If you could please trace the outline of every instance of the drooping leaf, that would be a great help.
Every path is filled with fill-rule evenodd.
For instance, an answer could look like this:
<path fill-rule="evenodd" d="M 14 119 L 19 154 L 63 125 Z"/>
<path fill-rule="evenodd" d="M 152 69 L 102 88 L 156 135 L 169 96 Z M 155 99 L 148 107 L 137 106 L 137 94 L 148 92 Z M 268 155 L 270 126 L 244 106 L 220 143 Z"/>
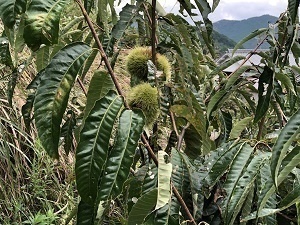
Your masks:
<path fill-rule="evenodd" d="M 147 63 L 147 70 L 148 72 L 147 77 L 148 81 L 151 85 L 153 87 L 155 86 L 156 78 L 157 80 L 156 76 L 156 72 L 157 70 L 154 64 L 151 60 L 148 60 Z"/>
<path fill-rule="evenodd" d="M 141 196 L 133 207 L 129 214 L 128 219 L 128 225 L 131 225 L 142 224 L 147 215 L 154 209 L 157 199 L 157 195 L 158 191 L 157 188 L 156 188 Z"/>
<path fill-rule="evenodd" d="M 259 214 L 254 214 L 257 212 L 252 213 L 248 216 L 246 218 L 242 219 L 242 221 L 246 221 L 251 220 L 256 218 L 265 217 L 272 215 L 287 208 L 300 201 L 300 185 L 298 185 L 282 199 L 277 208 L 275 209 L 263 208 L 265 209 L 260 210 Z"/>
<path fill-rule="evenodd" d="M 128 211 L 130 212 L 132 207 L 136 202 L 136 201 L 142 194 L 142 186 L 147 173 L 149 169 L 148 165 L 146 164 L 135 170 L 137 171 L 133 174 L 131 174 L 128 180 L 129 182 L 128 195 L 126 196 L 127 200 L 128 204 L 127 202 Z"/>
<path fill-rule="evenodd" d="M 268 110 L 272 92 L 273 90 L 273 70 L 267 66 L 266 67 L 265 65 L 264 70 L 259 79 L 259 83 L 258 90 L 259 97 L 258 104 L 256 110 L 254 121 L 254 123 L 256 123 L 265 115 Z"/>
<path fill-rule="evenodd" d="M 80 75 L 82 80 L 84 80 L 87 74 L 94 62 L 99 52 L 97 49 L 94 49 L 89 57 L 86 61 L 84 66 Z"/>
<path fill-rule="evenodd" d="M 61 129 L 61 135 L 64 139 L 64 149 L 66 153 L 66 155 L 68 155 L 71 149 L 72 151 L 73 147 L 73 134 L 76 124 L 76 117 L 74 112 L 70 110 L 69 110 L 67 114 L 67 118 Z"/>
<path fill-rule="evenodd" d="M 247 216 L 251 213 L 253 200 L 254 196 L 254 188 L 250 189 L 249 193 L 246 199 L 245 200 L 244 205 L 241 212 L 241 218 L 243 218 Z M 239 224 L 243 225 L 247 225 L 247 224 L 246 220 L 245 222 L 242 222 Z"/>
<path fill-rule="evenodd" d="M 82 199 L 89 204 L 93 204 L 96 200 L 98 189 L 98 185 L 105 162 L 108 154 L 109 146 L 109 142 L 114 124 L 115 121 L 123 104 L 123 99 L 113 91 L 110 91 L 107 95 L 96 102 L 86 119 L 80 134 L 80 140 L 77 147 L 76 156 L 75 171 L 78 191 Z"/>
<path fill-rule="evenodd" d="M 241 75 L 245 72 L 251 68 L 251 66 L 243 66 L 239 68 L 231 74 L 227 81 L 225 86 L 225 90 L 227 90 L 233 86 Z"/>
<path fill-rule="evenodd" d="M 77 225 L 93 225 L 94 223 L 94 207 L 88 204 L 81 200 L 78 206 L 77 217 Z"/>
<path fill-rule="evenodd" d="M 299 164 L 300 158 L 300 146 L 296 146 L 283 158 L 281 165 L 281 167 L 278 174 L 278 181 L 282 182 L 283 180 L 287 178 L 288 174 Z"/>
<path fill-rule="evenodd" d="M 265 208 L 261 210 L 259 215 L 256 215 L 256 212 L 251 213 L 251 214 L 246 217 L 241 219 L 241 222 L 245 222 L 249 220 L 252 220 L 256 218 L 266 217 L 274 214 L 275 213 L 279 212 L 281 210 L 279 209 L 269 209 Z"/>
<path fill-rule="evenodd" d="M 221 90 L 214 94 L 210 100 L 209 104 L 208 102 L 207 111 L 207 116 L 209 119 L 212 113 L 213 112 L 217 109 L 220 103 L 224 100 L 225 96 L 227 96 L 228 92 L 224 90 Z"/>
<path fill-rule="evenodd" d="M 26 8 L 27 0 L 1 0 L 0 3 L 0 16 L 4 25 L 8 27 L 9 28 L 13 28 L 14 25 L 17 19 L 17 16 L 25 12 Z"/>
<path fill-rule="evenodd" d="M 41 44 L 50 45 L 58 43 L 59 23 L 61 14 L 65 6 L 68 4 L 69 0 L 32 0 L 29 5 L 26 11 L 26 15 L 24 33 L 24 39 L 26 43 L 31 49 L 36 50 L 40 47 Z"/>
<path fill-rule="evenodd" d="M 82 43 L 72 43 L 64 48 L 55 55 L 49 64 L 41 74 L 43 79 L 41 79 L 36 92 L 34 103 L 34 116 L 39 138 L 43 146 L 49 155 L 55 158 L 58 158 L 58 145 L 60 134 L 60 126 L 67 104 L 70 92 L 80 68 L 90 53 L 91 51 L 90 47 Z"/>
<path fill-rule="evenodd" d="M 20 74 L 20 70 L 16 69 L 15 68 L 11 74 L 10 81 L 9 79 L 7 90 L 7 95 L 8 101 L 10 105 L 11 107 L 13 103 L 12 102 L 14 93 L 17 83 L 18 78 Z"/>
<path fill-rule="evenodd" d="M 3 64 L 11 67 L 12 66 L 13 66 L 12 58 L 10 53 L 9 46 L 9 40 L 5 37 L 0 37 L 0 64 Z M 1 8 L 0 11 L 1 13 Z"/>
<path fill-rule="evenodd" d="M 134 5 L 132 5 L 126 4 L 123 8 L 119 15 L 120 15 L 120 18 L 116 25 L 113 28 L 111 33 L 114 38 L 118 40 L 124 35 L 125 31 L 130 24 L 131 24 L 133 19 L 136 15 L 137 11 L 137 7 Z"/>
<path fill-rule="evenodd" d="M 168 156 L 168 154 L 163 151 L 158 151 L 158 192 L 157 201 L 155 209 L 159 209 L 166 205 L 169 201 L 171 196 L 171 188 L 170 182 L 172 171 L 172 165 L 169 161 Z"/>
<path fill-rule="evenodd" d="M 142 188 L 142 193 L 143 195 L 147 193 L 157 187 L 158 177 L 158 170 L 155 164 L 153 163 L 152 163 L 148 165 L 148 170 L 145 177 L 143 181 Z"/>
<path fill-rule="evenodd" d="M 219 157 L 215 159 L 213 158 L 209 158 L 208 161 L 212 166 L 208 174 L 205 179 L 209 187 L 213 187 L 218 180 L 227 170 L 232 163 L 232 160 L 235 156 L 240 150 L 241 147 L 241 143 L 231 146 L 227 149 L 223 148 L 225 147 L 221 147 L 217 150 L 220 151 L 220 156 L 217 156 Z"/>
<path fill-rule="evenodd" d="M 243 56 L 238 56 L 240 55 L 236 56 L 227 60 L 223 63 L 217 67 L 211 72 L 209 76 L 211 77 L 212 76 L 217 74 L 221 72 L 227 68 L 233 65 L 233 64 L 242 60 L 246 58 Z"/>
<path fill-rule="evenodd" d="M 247 126 L 253 118 L 251 117 L 247 117 L 245 118 L 244 118 L 239 121 L 235 124 L 234 124 L 233 128 L 230 133 L 230 138 L 233 139 L 238 138 L 241 134 L 242 132 Z"/>
<path fill-rule="evenodd" d="M 45 68 L 48 64 L 50 60 L 50 50 L 49 46 L 45 46 L 41 48 L 37 51 L 36 56 L 36 60 L 37 70 L 40 71 Z"/>
<path fill-rule="evenodd" d="M 33 94 L 29 94 L 26 100 L 26 102 L 22 107 L 21 111 L 22 111 L 23 120 L 27 131 L 29 132 L 31 126 L 30 126 L 32 119 L 32 115 L 31 115 L 33 107 L 34 100 L 35 96 L 34 92 Z"/>
<path fill-rule="evenodd" d="M 207 136 L 205 122 L 206 124 L 206 121 L 202 109 L 196 108 L 196 114 L 190 107 L 183 105 L 174 105 L 172 106 L 171 106 L 170 110 L 175 113 L 177 117 L 182 117 L 186 119 L 195 129 L 200 136 L 203 142 L 203 154 L 207 154 L 210 150 L 210 143 Z M 195 97 L 194 100 L 196 100 Z"/>
<path fill-rule="evenodd" d="M 96 101 L 100 99 L 106 95 L 109 91 L 114 89 L 114 85 L 109 75 L 106 71 L 102 70 L 96 70 L 91 80 L 88 91 L 87 96 L 87 100 L 84 113 L 84 118 L 86 118 L 93 107 Z"/>
<path fill-rule="evenodd" d="M 168 203 L 161 208 L 152 212 L 152 215 L 148 216 L 149 219 L 143 224 L 145 225 L 172 225 L 170 213 L 170 207 Z M 178 224 L 177 222 L 176 225 Z"/>
<path fill-rule="evenodd" d="M 288 0 L 288 11 L 290 15 L 292 20 L 292 24 L 295 24 L 296 22 L 298 12 L 299 4 L 300 3 L 299 0 Z"/>
<path fill-rule="evenodd" d="M 96 1 L 93 0 L 84 0 L 84 7 L 86 10 L 88 14 L 89 14 L 94 6 L 94 2 Z"/>
<path fill-rule="evenodd" d="M 225 221 L 229 222 L 230 217 L 229 210 L 231 198 L 234 198 L 233 193 L 239 180 L 243 174 L 243 173 L 247 167 L 250 158 L 252 154 L 253 148 L 246 143 L 243 143 L 241 146 L 239 151 L 232 160 L 232 163 L 226 177 L 226 182 L 225 180 L 224 188 L 226 192 L 226 197 L 224 203 L 225 208 L 224 212 L 225 216 L 224 216 Z"/>
<path fill-rule="evenodd" d="M 185 140 L 186 147 L 184 151 L 191 159 L 194 159 L 198 157 L 201 155 L 202 139 L 201 137 L 193 125 L 190 125 L 185 131 L 184 138 L 184 142 Z"/>
<path fill-rule="evenodd" d="M 264 212 L 264 209 L 270 200 L 271 196 L 274 195 L 276 190 L 273 178 L 271 172 L 270 174 L 265 181 L 260 190 L 260 194 L 258 197 L 257 205 L 258 209 L 254 214 L 255 214 L 257 218 L 261 217 Z M 299 155 L 300 155 L 298 146 L 296 146 L 282 161 L 280 169 L 279 174 L 277 180 L 277 184 L 278 186 L 286 179 L 288 174 L 293 170 L 299 159 Z"/>
<path fill-rule="evenodd" d="M 269 154 L 262 154 L 255 156 L 249 164 L 246 171 L 245 172 L 239 180 L 236 185 L 232 193 L 232 197 L 231 198 L 228 206 L 227 217 L 227 224 L 231 225 L 235 223 L 234 222 L 243 205 L 246 198 L 254 183 L 255 179 L 258 174 L 261 167 L 267 158 Z"/>
<path fill-rule="evenodd" d="M 295 95 L 296 95 L 296 92 L 294 86 L 292 82 L 294 80 L 290 79 L 290 78 L 288 74 L 288 71 L 284 71 L 276 73 L 275 74 L 275 78 L 279 80 L 281 83 L 282 84 Z"/>
<path fill-rule="evenodd" d="M 172 176 L 171 179 L 173 184 L 178 191 L 180 195 L 184 197 L 188 188 L 189 184 L 189 175 L 186 164 L 185 163 L 183 159 L 181 154 L 174 148 L 173 147 L 171 154 L 171 162 L 173 166 Z M 181 208 L 181 206 L 177 199 L 173 194 L 171 204 L 171 210 L 170 214 L 177 217 L 179 215 Z"/>
<path fill-rule="evenodd" d="M 107 34 L 108 30 L 108 26 L 110 17 L 110 14 L 108 10 L 108 0 L 99 0 L 98 3 L 98 9 L 100 9 L 102 10 L 98 10 L 97 17 L 97 21 L 98 25 L 99 25 L 104 28 L 104 29 Z"/>
<path fill-rule="evenodd" d="M 263 196 L 260 195 L 264 193 L 264 190 L 266 186 L 266 182 L 268 182 L 271 175 L 269 161 L 262 166 L 258 175 L 256 185 L 257 183 L 256 190 L 257 188 L 256 194 L 258 198 L 258 199 L 262 199 Z M 265 208 L 274 209 L 277 207 L 277 202 L 276 193 L 272 193 L 265 203 Z M 268 225 L 273 225 L 277 224 L 276 219 L 276 214 L 272 214 L 274 215 L 269 215 L 262 218 L 261 217 L 262 222 L 266 223 Z M 247 215 L 245 215 L 241 218 L 248 216 L 250 213 Z"/>
<path fill-rule="evenodd" d="M 212 12 L 216 9 L 219 4 L 220 0 L 215 0 L 213 1 Z"/>
<path fill-rule="evenodd" d="M 143 113 L 139 110 L 134 111 L 130 110 L 124 110 L 119 119 L 119 123 L 116 140 L 113 148 L 109 156 L 104 169 L 104 174 L 98 187 L 99 190 L 98 195 L 98 201 L 105 201 L 111 198 L 115 198 L 121 193 L 124 183 L 128 177 L 137 145 L 144 126 L 144 117 Z"/>
<path fill-rule="evenodd" d="M 224 130 L 224 137 L 222 138 L 224 142 L 226 142 L 230 136 L 230 135 L 232 128 L 232 117 L 230 113 L 228 112 L 221 111 L 222 115 L 222 118 Z"/>
<path fill-rule="evenodd" d="M 186 166 L 189 175 L 188 176 L 190 185 L 191 195 L 193 207 L 193 214 L 192 214 L 195 219 L 198 220 L 202 217 L 204 201 L 204 196 L 202 193 L 202 188 L 203 184 L 202 182 L 207 173 L 200 170 L 198 170 L 198 167 L 194 165 L 190 159 L 184 153 L 180 153 L 181 156 Z"/>
<path fill-rule="evenodd" d="M 262 29 L 258 29 L 254 31 L 250 34 L 237 43 L 232 52 L 232 56 L 234 54 L 236 50 L 240 48 L 244 43 L 254 38 L 255 37 L 267 32 L 269 30 L 266 28 L 260 28 Z"/>
<path fill-rule="evenodd" d="M 271 166 L 271 172 L 274 183 L 277 188 L 278 185 L 278 173 L 283 160 L 292 142 L 297 134 L 299 134 L 300 128 L 300 110 L 298 110 L 290 119 L 283 129 L 281 131 L 274 146 L 272 151 Z"/>

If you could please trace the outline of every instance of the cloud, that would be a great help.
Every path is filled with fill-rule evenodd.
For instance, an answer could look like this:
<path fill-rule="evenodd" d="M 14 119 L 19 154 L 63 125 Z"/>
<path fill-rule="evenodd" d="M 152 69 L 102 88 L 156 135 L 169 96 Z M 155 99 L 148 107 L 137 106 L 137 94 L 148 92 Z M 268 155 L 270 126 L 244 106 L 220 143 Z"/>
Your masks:
<path fill-rule="evenodd" d="M 223 19 L 239 20 L 246 19 L 251 17 L 263 15 L 268 14 L 275 16 L 279 16 L 281 12 L 285 10 L 287 6 L 287 1 L 270 1 L 254 0 L 250 1 L 234 0 L 223 0 L 216 9 L 210 16 L 210 20 L 217 21 Z"/>
<path fill-rule="evenodd" d="M 214 22 L 222 19 L 239 20 L 245 19 L 256 16 L 260 16 L 266 14 L 272 15 L 277 17 L 287 8 L 288 0 L 221 0 L 218 6 L 214 12 L 209 15 L 209 18 Z M 167 12 L 178 13 L 179 9 L 179 4 L 177 0 L 158 0 L 163 7 L 164 7 Z M 122 4 L 118 8 L 118 12 L 126 3 L 130 0 L 122 0 Z M 212 6 L 213 0 L 207 0 Z"/>

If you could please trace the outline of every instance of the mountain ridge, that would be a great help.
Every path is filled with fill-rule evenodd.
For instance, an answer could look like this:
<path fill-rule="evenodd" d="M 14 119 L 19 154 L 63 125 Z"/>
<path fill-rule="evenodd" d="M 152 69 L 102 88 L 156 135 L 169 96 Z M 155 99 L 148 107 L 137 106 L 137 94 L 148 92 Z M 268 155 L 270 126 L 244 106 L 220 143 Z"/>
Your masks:
<path fill-rule="evenodd" d="M 269 23 L 275 23 L 278 18 L 274 16 L 269 15 L 265 15 L 253 17 L 247 19 L 239 20 L 225 20 L 227 19 L 216 21 L 218 22 L 213 23 L 214 30 L 221 34 L 222 34 L 235 41 L 236 42 L 238 42 L 255 30 L 262 28 L 267 27 Z M 247 42 L 243 45 L 246 48 L 254 48 L 257 44 L 257 40 L 254 39 Z M 266 43 L 261 47 L 264 48 L 268 48 L 268 44 Z"/>

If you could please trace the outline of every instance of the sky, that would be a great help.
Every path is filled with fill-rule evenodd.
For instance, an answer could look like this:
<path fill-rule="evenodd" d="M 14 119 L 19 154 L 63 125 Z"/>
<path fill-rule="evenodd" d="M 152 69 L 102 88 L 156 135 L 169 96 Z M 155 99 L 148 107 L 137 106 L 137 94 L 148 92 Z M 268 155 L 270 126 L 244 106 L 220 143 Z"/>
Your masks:
<path fill-rule="evenodd" d="M 288 0 L 221 0 L 218 6 L 214 12 L 210 14 L 209 18 L 214 22 L 218 21 L 222 19 L 235 20 L 240 20 L 245 19 L 256 16 L 260 16 L 266 14 L 272 15 L 278 17 L 279 17 L 280 13 L 286 10 L 288 2 Z M 164 7 L 167 12 L 171 12 L 175 14 L 179 11 L 179 4 L 177 0 L 157 0 Z M 122 4 L 118 8 L 124 6 L 128 0 L 122 0 Z M 213 0 L 207 0 L 212 5 Z"/>
<path fill-rule="evenodd" d="M 209 18 L 214 22 L 222 19 L 235 20 L 240 20 L 245 19 L 256 16 L 260 16 L 265 14 L 269 14 L 274 16 L 279 17 L 280 13 L 286 10 L 288 2 L 288 0 L 221 0 L 218 6 L 214 12 L 210 14 Z M 178 11 L 179 3 L 175 0 L 158 0 L 162 6 L 167 8 L 166 12 L 167 11 L 175 13 Z M 207 0 L 212 5 L 213 0 Z"/>

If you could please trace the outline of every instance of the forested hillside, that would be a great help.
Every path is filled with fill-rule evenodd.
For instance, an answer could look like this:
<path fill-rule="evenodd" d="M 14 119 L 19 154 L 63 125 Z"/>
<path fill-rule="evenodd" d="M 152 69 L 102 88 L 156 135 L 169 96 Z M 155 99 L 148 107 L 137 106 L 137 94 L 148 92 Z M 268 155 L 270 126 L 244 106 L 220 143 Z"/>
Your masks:
<path fill-rule="evenodd" d="M 269 22 L 270 23 L 274 23 L 278 18 L 270 15 L 263 15 L 263 16 L 248 18 L 250 19 L 240 20 L 221 20 L 213 24 L 214 28 L 214 30 L 220 33 L 237 42 L 248 35 L 250 33 L 260 28 L 267 27 Z M 260 39 L 252 39 L 244 44 L 244 48 L 248 48 L 253 49 L 257 44 L 259 40 Z M 264 48 L 268 47 L 268 43 L 262 44 L 262 48 Z"/>

